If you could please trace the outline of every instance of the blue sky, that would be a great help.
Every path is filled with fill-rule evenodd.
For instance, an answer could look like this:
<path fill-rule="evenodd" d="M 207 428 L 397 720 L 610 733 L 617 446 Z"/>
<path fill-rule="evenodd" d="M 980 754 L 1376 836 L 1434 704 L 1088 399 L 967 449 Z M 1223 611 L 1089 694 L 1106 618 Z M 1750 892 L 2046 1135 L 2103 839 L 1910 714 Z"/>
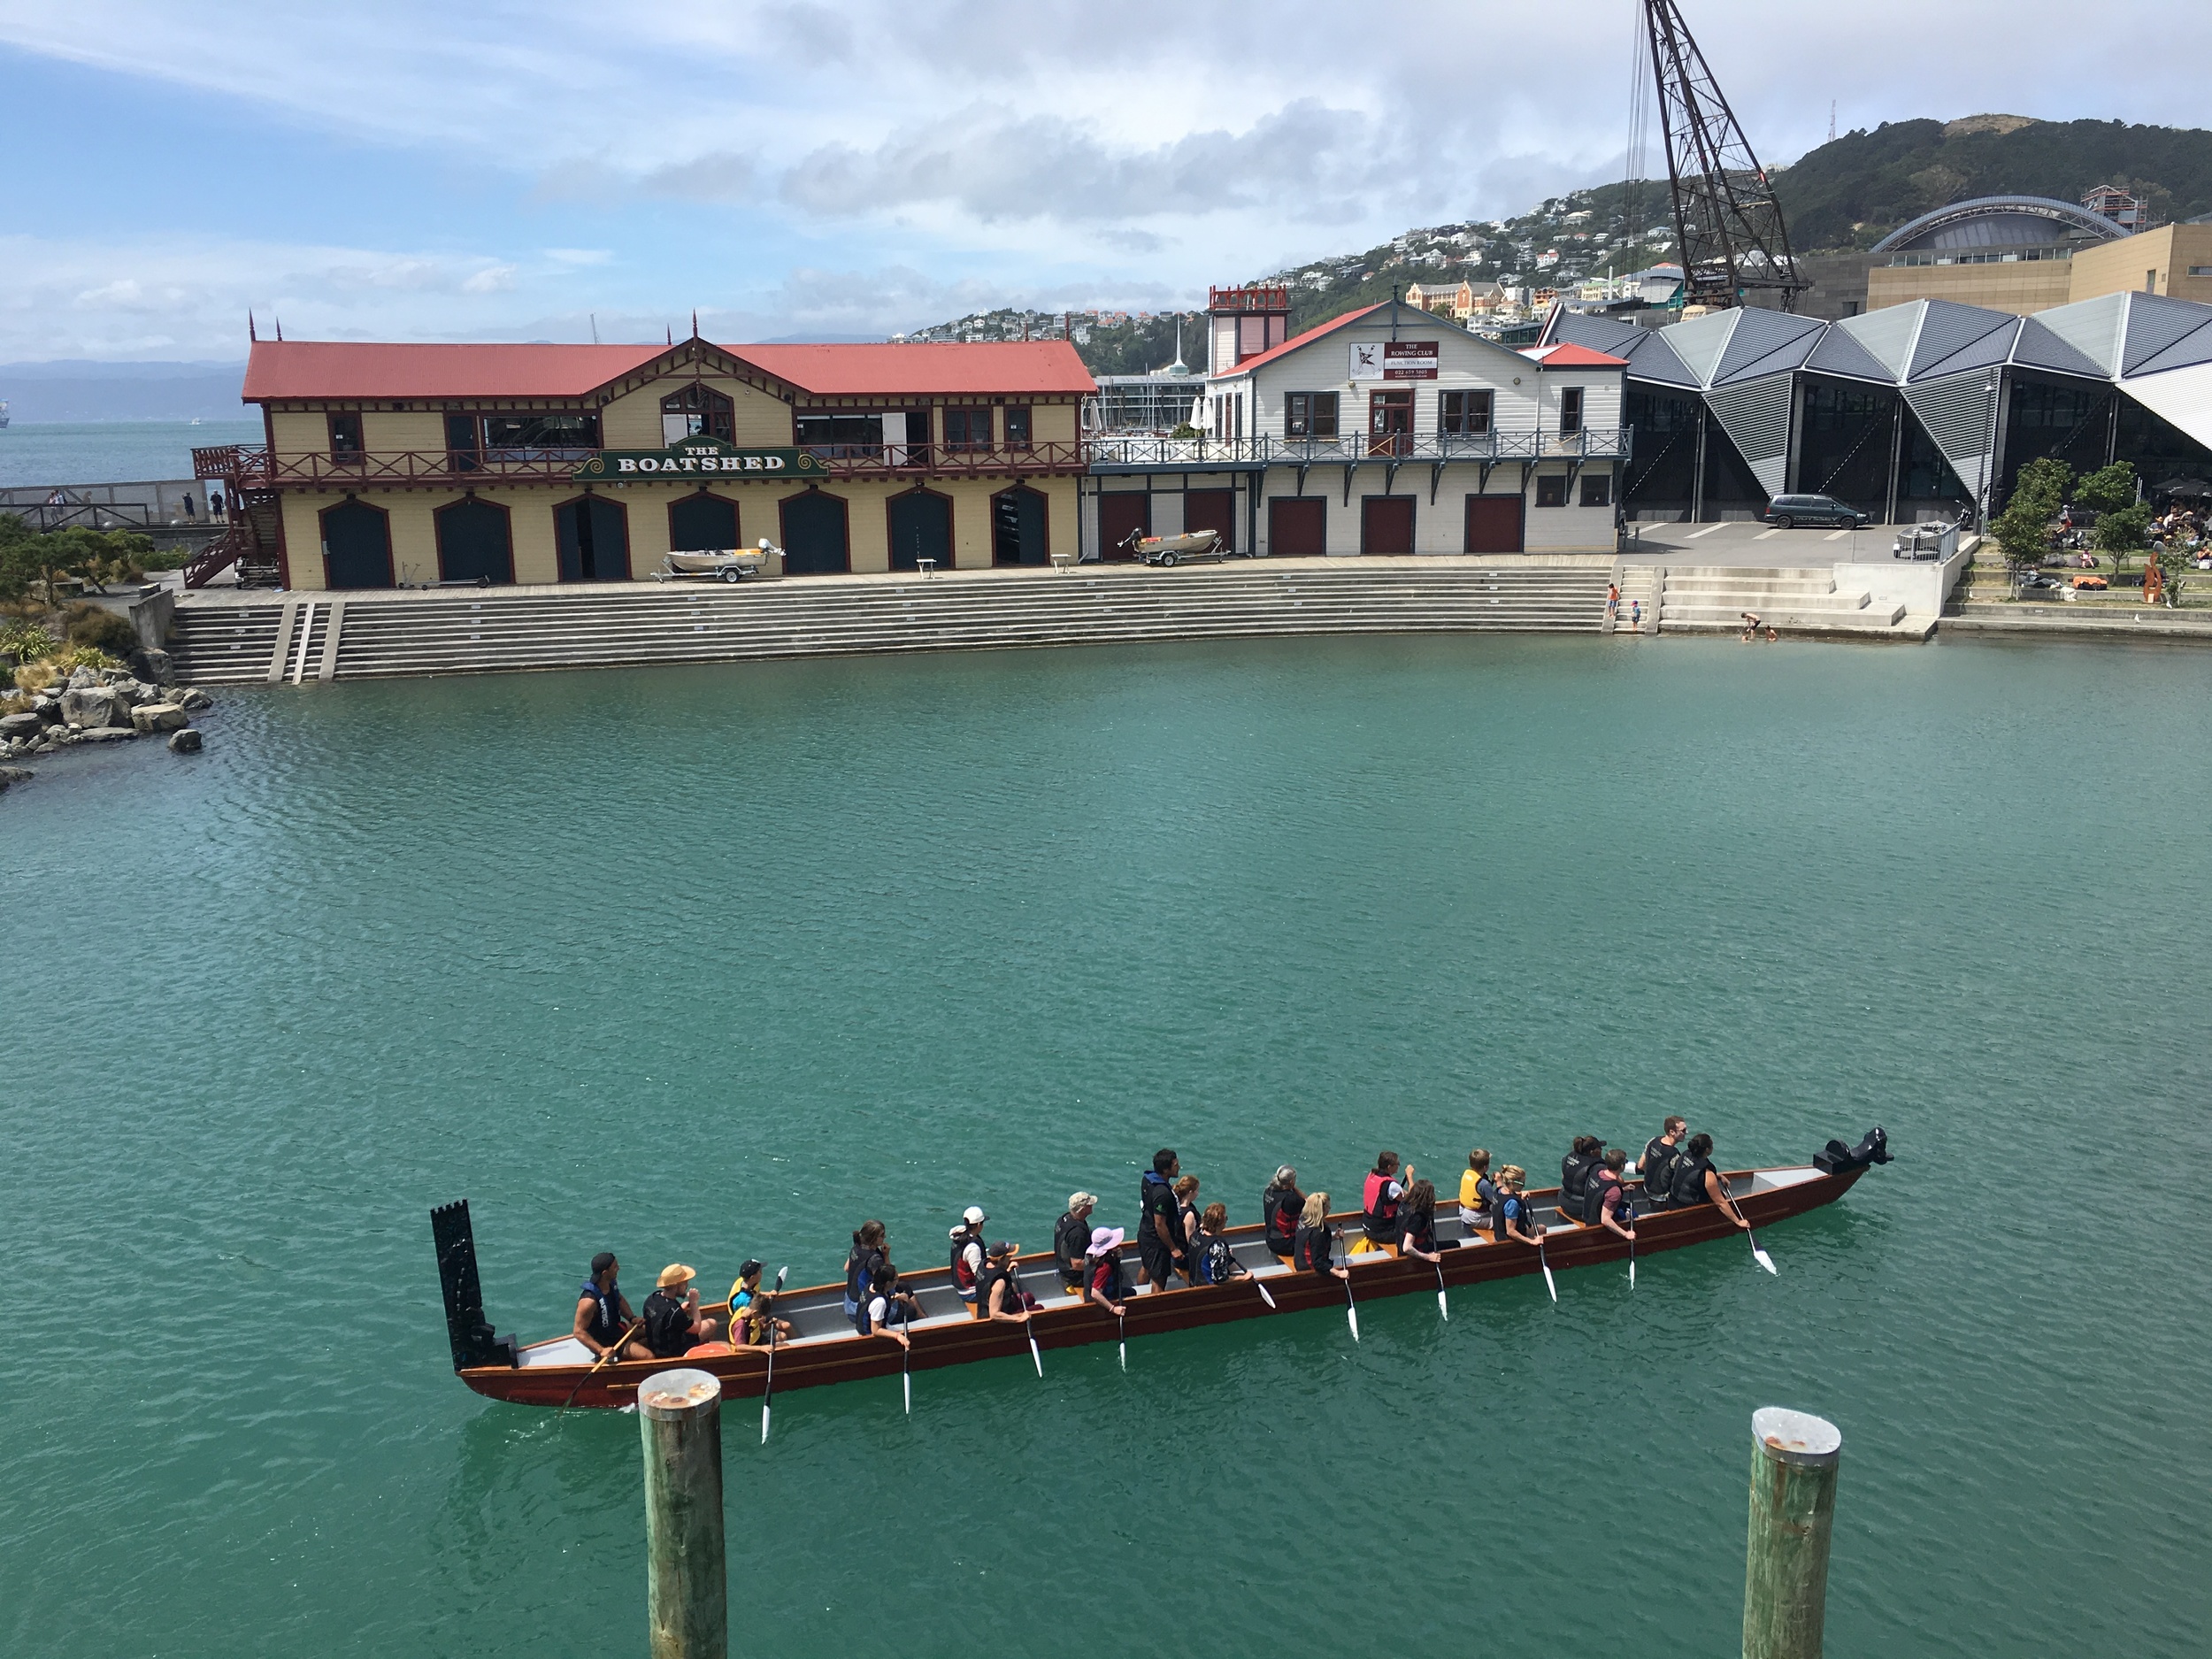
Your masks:
<path fill-rule="evenodd" d="M 691 317 L 720 339 L 882 334 L 997 303 L 1158 309 L 1202 302 L 1205 286 L 1371 244 L 1408 227 L 1517 211 L 1549 192 L 1617 175 L 1624 139 L 1632 0 L 1554 8 L 1476 0 L 1374 9 L 1285 0 L 1263 6 L 852 0 L 848 4 L 380 4 L 342 9 L 248 0 L 0 0 L 0 96 L 12 166 L 0 256 L 0 358 L 235 358 L 249 307 L 296 338 L 589 339 L 650 339 Z M 2212 8 L 2184 4 L 1866 0 L 1848 7 L 1685 0 L 1685 11 L 1763 156 L 1786 160 L 1824 138 L 1832 97 L 1841 126 L 1985 111 L 2202 125 Z"/>

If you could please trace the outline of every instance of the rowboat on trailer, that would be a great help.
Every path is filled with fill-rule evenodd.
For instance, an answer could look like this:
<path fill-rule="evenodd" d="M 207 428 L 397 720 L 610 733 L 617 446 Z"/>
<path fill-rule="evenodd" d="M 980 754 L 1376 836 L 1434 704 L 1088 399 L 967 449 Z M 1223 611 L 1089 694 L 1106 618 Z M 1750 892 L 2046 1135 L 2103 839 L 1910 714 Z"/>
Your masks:
<path fill-rule="evenodd" d="M 432 1211 L 456 1373 L 472 1390 L 492 1399 L 534 1406 L 621 1407 L 634 1404 L 639 1385 L 657 1371 L 681 1366 L 710 1371 L 731 1398 L 759 1395 L 767 1379 L 768 1348 L 599 1365 L 572 1334 L 523 1345 L 495 1334 L 484 1317 L 466 1200 Z M 975 1318 L 952 1288 L 949 1267 L 901 1274 L 925 1312 L 910 1327 L 910 1367 L 917 1371 L 1026 1356 L 1028 1335 L 1043 1349 L 1117 1340 L 1125 1323 L 1063 1289 L 1054 1256 L 1042 1251 L 1018 1257 L 1020 1283 L 1041 1304 L 1025 1330 Z M 1137 1290 L 1126 1303 L 1125 1336 L 1137 1338 L 1195 1326 L 1345 1304 L 1345 1286 L 1333 1277 L 1290 1270 L 1267 1250 L 1260 1225 L 1231 1227 L 1225 1235 L 1238 1260 L 1272 1296 L 1271 1305 L 1248 1280 L 1192 1288 Z M 855 1333 L 838 1283 L 786 1291 L 775 1298 L 775 1314 L 794 1328 L 776 1347 L 776 1392 L 899 1374 L 903 1356 L 895 1342 Z M 1834 1141 L 1809 1164 L 1732 1171 L 1725 1177 L 1746 1218 L 1755 1230 L 1838 1200 L 1875 1164 L 1889 1162 L 1886 1136 L 1877 1128 L 1854 1148 Z M 1440 1202 L 1435 1220 L 1444 1286 L 1469 1286 L 1539 1272 L 1539 1251 L 1463 1225 L 1453 1206 Z M 1556 1187 L 1528 1194 L 1545 1240 L 1542 1259 L 1555 1272 L 1625 1259 L 1629 1246 L 1611 1231 L 1575 1219 L 1558 1208 Z M 1635 1250 L 1639 1257 L 1732 1236 L 1734 1225 L 1716 1205 L 1648 1210 L 1639 1199 Z M 1360 1302 L 1437 1289 L 1439 1268 L 1423 1260 L 1376 1254 L 1349 1256 L 1352 1294 Z M 1332 1216 L 1353 1235 L 1360 1211 Z M 1121 1247 L 1133 1288 L 1135 1244 Z"/>

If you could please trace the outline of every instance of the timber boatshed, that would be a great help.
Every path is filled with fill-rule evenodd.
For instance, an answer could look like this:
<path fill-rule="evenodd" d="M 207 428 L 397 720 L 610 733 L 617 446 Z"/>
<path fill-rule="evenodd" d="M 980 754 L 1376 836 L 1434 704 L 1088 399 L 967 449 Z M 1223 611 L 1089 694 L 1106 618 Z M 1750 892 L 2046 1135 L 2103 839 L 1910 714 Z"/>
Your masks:
<path fill-rule="evenodd" d="M 1265 285 L 1213 289 L 1209 298 L 1212 368 L 1194 419 L 1202 437 L 1106 434 L 1091 439 L 1085 525 L 1109 556 L 1130 536 L 1215 529 L 1233 552 L 1278 557 L 1438 554 L 1614 553 L 1620 469 L 1630 446 L 1622 415 L 1626 359 L 1576 342 L 1557 342 L 1517 351 L 1427 311 L 1394 300 L 1354 311 L 1289 338 L 1287 288 Z"/>
<path fill-rule="evenodd" d="M 1067 342 L 719 346 L 697 336 L 668 345 L 424 344 L 256 342 L 242 395 L 264 411 L 265 444 L 196 450 L 197 476 L 224 482 L 234 504 L 230 532 L 187 573 L 195 587 L 234 560 L 289 589 L 364 589 L 483 581 L 497 585 L 648 579 L 669 552 L 777 544 L 790 574 L 1041 565 L 1078 541 L 1080 405 L 1096 387 Z"/>

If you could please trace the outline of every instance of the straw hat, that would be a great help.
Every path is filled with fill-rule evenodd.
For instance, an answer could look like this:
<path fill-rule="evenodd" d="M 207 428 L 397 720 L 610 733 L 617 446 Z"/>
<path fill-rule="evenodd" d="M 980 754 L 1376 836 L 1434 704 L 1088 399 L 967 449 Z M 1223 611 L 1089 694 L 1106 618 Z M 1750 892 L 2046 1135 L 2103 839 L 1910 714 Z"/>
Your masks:
<path fill-rule="evenodd" d="M 695 1277 L 695 1269 L 680 1263 L 672 1263 L 662 1270 L 657 1281 L 658 1288 L 666 1289 L 685 1285 Z"/>

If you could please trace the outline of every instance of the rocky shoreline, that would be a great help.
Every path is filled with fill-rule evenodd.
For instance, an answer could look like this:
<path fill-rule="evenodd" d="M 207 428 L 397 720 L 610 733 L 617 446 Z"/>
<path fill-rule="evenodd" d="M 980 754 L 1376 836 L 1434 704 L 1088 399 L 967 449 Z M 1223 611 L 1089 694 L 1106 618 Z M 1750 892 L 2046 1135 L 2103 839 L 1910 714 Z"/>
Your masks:
<path fill-rule="evenodd" d="M 17 694 L 11 701 L 20 704 L 27 695 L 28 706 L 0 716 L 0 762 L 52 755 L 75 746 L 163 736 L 173 754 L 196 754 L 203 749 L 203 736 L 193 718 L 213 707 L 213 701 L 204 690 L 148 682 L 127 670 L 79 667 L 65 680 L 36 693 Z M 12 783 L 28 781 L 35 773 L 21 765 L 0 765 L 0 792 Z"/>

